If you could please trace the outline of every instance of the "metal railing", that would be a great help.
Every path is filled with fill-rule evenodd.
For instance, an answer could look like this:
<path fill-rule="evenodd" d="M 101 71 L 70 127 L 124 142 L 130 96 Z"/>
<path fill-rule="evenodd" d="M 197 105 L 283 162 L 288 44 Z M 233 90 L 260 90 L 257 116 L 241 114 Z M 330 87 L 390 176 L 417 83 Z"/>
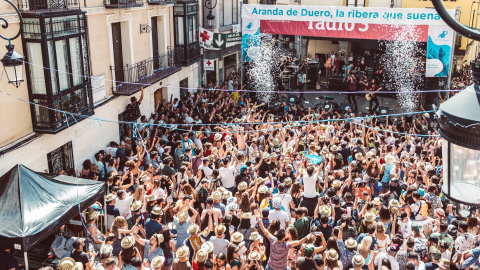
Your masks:
<path fill-rule="evenodd" d="M 182 53 L 181 57 L 182 61 L 182 65 L 187 66 L 193 63 L 198 61 L 200 57 L 200 47 L 198 43 L 193 43 L 185 47 L 179 47 L 182 49 Z"/>
<path fill-rule="evenodd" d="M 105 0 L 105 7 L 108 8 L 121 8 L 134 7 L 138 7 L 143 6 L 143 1 L 141 0 Z"/>
<path fill-rule="evenodd" d="M 181 69 L 180 65 L 181 63 L 181 51 L 179 47 L 178 49 L 169 49 L 166 53 L 158 55 L 149 59 L 141 61 L 132 65 L 127 65 L 120 69 L 116 69 L 111 65 L 111 69 L 116 81 L 124 83 L 117 84 L 112 91 L 118 95 L 130 95 L 140 90 L 143 84 L 151 84 L 160 80 L 172 74 Z"/>
<path fill-rule="evenodd" d="M 48 10 L 75 9 L 80 9 L 80 1 L 78 0 L 18 0 L 17 2 L 19 9 L 23 11 L 42 10 Z"/>

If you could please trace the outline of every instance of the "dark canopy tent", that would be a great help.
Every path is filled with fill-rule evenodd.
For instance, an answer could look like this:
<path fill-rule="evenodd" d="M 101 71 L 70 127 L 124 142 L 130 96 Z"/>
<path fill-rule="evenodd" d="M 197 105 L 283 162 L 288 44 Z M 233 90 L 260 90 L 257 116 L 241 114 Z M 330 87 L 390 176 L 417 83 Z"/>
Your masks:
<path fill-rule="evenodd" d="M 71 177 L 40 173 L 35 172 L 19 164 L 14 167 L 0 178 L 0 225 L 0 249 L 20 250 L 26 253 L 34 245 L 53 233 L 72 218 L 79 213 L 79 203 L 81 212 L 96 201 L 101 199 L 105 192 L 105 183 L 101 182 Z"/>

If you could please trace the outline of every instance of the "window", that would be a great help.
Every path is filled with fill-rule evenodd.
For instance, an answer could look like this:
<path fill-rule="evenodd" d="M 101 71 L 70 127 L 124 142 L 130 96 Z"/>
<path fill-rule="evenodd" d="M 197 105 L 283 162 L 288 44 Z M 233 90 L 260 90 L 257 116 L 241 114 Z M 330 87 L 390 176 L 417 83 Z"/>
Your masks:
<path fill-rule="evenodd" d="M 238 18 L 239 12 L 239 1 L 237 0 L 222 0 L 218 2 L 218 16 L 215 14 L 218 20 L 219 26 L 221 27 L 225 26 L 229 26 L 233 24 L 238 24 L 239 22 Z M 204 6 L 204 15 L 206 16 L 208 14 L 209 10 Z M 206 25 L 206 18 L 205 16 L 204 18 L 204 22 Z"/>
<path fill-rule="evenodd" d="M 352 7 L 365 7 L 365 0 L 347 0 L 347 6 Z"/>
<path fill-rule="evenodd" d="M 182 65 L 187 66 L 193 63 L 198 61 L 200 54 L 200 48 L 198 42 L 198 8 L 199 10 L 198 2 L 194 1 L 190 2 L 179 2 L 174 5 L 175 37 L 175 48 L 182 48 Z"/>
<path fill-rule="evenodd" d="M 80 10 L 61 13 L 66 15 L 58 17 L 59 13 L 53 14 L 25 14 L 26 17 L 33 16 L 24 20 L 22 37 L 26 59 L 32 65 L 26 65 L 28 86 L 31 102 L 59 110 L 87 115 L 93 114 L 93 104 L 90 79 L 84 76 L 90 76 L 88 55 L 85 16 Z M 73 121 L 68 124 L 76 123 L 70 116 L 66 118 L 65 114 L 36 106 L 32 104 L 32 117 L 34 132 L 55 133 L 67 127 L 67 121 Z"/>
<path fill-rule="evenodd" d="M 188 78 L 186 78 L 182 80 L 179 83 L 180 90 L 180 94 L 181 98 L 187 97 L 186 96 L 189 91 L 188 86 Z"/>
<path fill-rule="evenodd" d="M 47 154 L 49 173 L 56 174 L 61 170 L 67 171 L 72 168 L 74 168 L 73 157 L 73 152 L 72 143 L 71 141 L 56 149 Z"/>

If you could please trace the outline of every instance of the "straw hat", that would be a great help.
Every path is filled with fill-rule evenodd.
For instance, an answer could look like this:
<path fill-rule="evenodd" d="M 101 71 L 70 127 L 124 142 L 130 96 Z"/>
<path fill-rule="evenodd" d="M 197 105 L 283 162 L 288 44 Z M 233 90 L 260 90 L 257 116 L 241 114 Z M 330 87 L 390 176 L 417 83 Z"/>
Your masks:
<path fill-rule="evenodd" d="M 334 180 L 332 184 L 334 188 L 340 187 L 341 183 L 339 180 Z"/>
<path fill-rule="evenodd" d="M 148 175 L 144 174 L 139 178 L 139 181 L 144 182 L 149 180 L 150 178 Z"/>
<path fill-rule="evenodd" d="M 196 224 L 191 224 L 188 228 L 187 232 L 192 235 L 198 233 L 199 229 L 199 226 Z"/>
<path fill-rule="evenodd" d="M 276 152 L 274 152 L 270 154 L 270 158 L 273 159 L 273 158 L 277 158 L 278 156 Z"/>
<path fill-rule="evenodd" d="M 241 220 L 242 219 L 251 219 L 252 216 L 250 212 L 242 212 Z"/>
<path fill-rule="evenodd" d="M 229 191 L 225 191 L 224 193 L 223 191 L 222 198 L 222 199 L 226 199 L 225 200 L 229 199 L 232 195 L 233 194 Z"/>
<path fill-rule="evenodd" d="M 196 254 L 196 258 L 197 262 L 201 263 L 205 262 L 208 258 L 208 252 L 206 250 L 202 249 L 201 249 L 199 250 L 198 250 Z"/>
<path fill-rule="evenodd" d="M 134 212 L 138 211 L 142 206 L 142 202 L 140 201 L 134 201 L 131 206 L 131 211 Z"/>
<path fill-rule="evenodd" d="M 321 152 L 321 154 L 322 156 L 326 156 L 328 153 L 326 149 L 323 149 Z"/>
<path fill-rule="evenodd" d="M 235 232 L 231 237 L 232 242 L 237 243 L 239 243 L 243 241 L 244 239 L 244 235 L 239 232 Z"/>
<path fill-rule="evenodd" d="M 218 235 L 222 235 L 226 230 L 226 227 L 222 224 L 218 224 L 220 225 L 217 225 L 215 229 L 215 233 Z"/>
<path fill-rule="evenodd" d="M 66 258 L 61 259 L 58 264 L 58 268 L 61 270 L 72 270 L 75 265 L 75 260 L 73 258 L 69 257 L 64 257 Z"/>
<path fill-rule="evenodd" d="M 331 207 L 330 207 L 327 205 L 323 205 L 321 206 L 320 206 L 318 211 L 319 211 L 320 214 L 326 214 L 327 216 L 331 216 Z"/>
<path fill-rule="evenodd" d="M 277 146 L 281 143 L 279 139 L 278 138 L 274 138 L 272 142 L 273 145 L 276 146 Z"/>
<path fill-rule="evenodd" d="M 401 211 L 401 209 L 397 206 L 392 206 L 391 205 L 390 210 L 393 215 L 398 215 L 396 216 L 400 215 Z"/>
<path fill-rule="evenodd" d="M 189 251 L 187 246 L 182 246 L 177 249 L 176 254 L 177 258 L 179 258 L 180 259 L 185 257 L 188 256 Z"/>
<path fill-rule="evenodd" d="M 289 164 L 291 160 L 289 157 L 284 157 L 284 160 L 283 160 L 285 164 Z"/>
<path fill-rule="evenodd" d="M 214 247 L 212 242 L 208 241 L 207 241 L 203 243 L 201 247 L 201 249 L 205 250 L 207 253 L 211 253 L 213 251 Z"/>
<path fill-rule="evenodd" d="M 111 193 L 106 196 L 106 201 L 109 202 L 115 199 L 116 199 L 117 196 L 115 194 Z"/>
<path fill-rule="evenodd" d="M 335 249 L 331 249 L 326 252 L 326 259 L 330 261 L 334 261 L 338 260 L 339 256 Z"/>
<path fill-rule="evenodd" d="M 320 135 L 318 138 L 318 141 L 321 142 L 325 142 L 326 139 L 324 135 Z"/>
<path fill-rule="evenodd" d="M 394 199 L 393 199 L 389 201 L 389 206 L 392 207 L 396 206 L 397 208 L 399 205 L 399 204 L 398 200 Z"/>
<path fill-rule="evenodd" d="M 261 238 L 260 234 L 257 232 L 255 231 L 251 233 L 249 239 L 249 240 L 253 241 L 257 240 Z"/>
<path fill-rule="evenodd" d="M 163 234 L 157 233 L 154 234 L 156 237 L 159 245 L 160 244 L 164 242 L 164 238 Z"/>
<path fill-rule="evenodd" d="M 83 263 L 79 262 L 76 262 L 73 268 L 73 270 L 82 270 L 83 268 Z"/>
<path fill-rule="evenodd" d="M 311 142 L 313 143 L 310 143 L 309 147 L 311 148 L 315 148 L 316 147 L 316 143 L 315 142 Z"/>
<path fill-rule="evenodd" d="M 325 124 L 321 124 L 321 128 L 322 130 L 326 130 L 327 126 Z"/>
<path fill-rule="evenodd" d="M 161 216 L 159 215 L 163 215 L 163 209 L 160 207 L 156 206 L 152 209 L 151 214 L 157 215 Z"/>
<path fill-rule="evenodd" d="M 288 155 L 289 154 L 293 152 L 293 148 L 291 147 L 287 147 L 285 151 Z"/>
<path fill-rule="evenodd" d="M 450 265 L 450 261 L 449 260 L 445 258 L 441 258 L 439 263 L 438 264 L 439 267 L 445 269 L 449 269 Z"/>
<path fill-rule="evenodd" d="M 213 200 L 218 201 L 222 199 L 222 194 L 218 191 L 214 191 L 216 192 L 213 192 L 212 196 Z"/>
<path fill-rule="evenodd" d="M 385 162 L 388 164 L 393 164 L 395 161 L 395 157 L 392 155 L 389 154 L 385 156 Z"/>
<path fill-rule="evenodd" d="M 266 181 L 266 179 L 261 177 L 258 177 L 256 180 L 256 181 L 258 184 L 262 183 Z"/>
<path fill-rule="evenodd" d="M 100 254 L 112 254 L 113 250 L 113 246 L 111 245 L 103 245 L 100 251 Z"/>
<path fill-rule="evenodd" d="M 215 133 L 214 140 L 216 141 L 220 141 L 222 137 L 222 135 L 218 133 L 216 135 Z"/>
<path fill-rule="evenodd" d="M 357 153 L 356 155 L 355 153 L 355 158 L 358 162 L 359 161 L 363 160 L 363 155 L 361 153 Z"/>
<path fill-rule="evenodd" d="M 147 202 L 151 202 L 157 200 L 157 197 L 153 194 L 149 195 L 147 198 Z"/>
<path fill-rule="evenodd" d="M 151 264 L 151 268 L 158 268 L 162 266 L 163 266 L 164 262 L 165 262 L 165 258 L 162 256 L 157 256 L 153 258 Z"/>
<path fill-rule="evenodd" d="M 135 240 L 133 236 L 129 235 L 128 235 L 124 237 L 121 242 L 121 246 L 123 249 L 127 249 L 133 247 L 135 244 Z"/>
<path fill-rule="evenodd" d="M 375 219 L 375 214 L 371 211 L 367 211 L 369 212 L 366 212 L 364 217 L 365 219 L 365 221 L 369 222 L 373 222 Z"/>
<path fill-rule="evenodd" d="M 353 267 L 357 268 L 358 266 L 358 268 L 363 267 L 365 262 L 364 257 L 359 254 L 355 254 L 357 255 L 354 255 L 352 259 L 352 263 Z"/>
<path fill-rule="evenodd" d="M 245 181 L 243 181 L 239 183 L 237 187 L 239 191 L 243 191 L 247 189 L 248 185 Z"/>
<path fill-rule="evenodd" d="M 261 256 L 261 254 L 259 252 L 255 251 L 251 252 L 250 252 L 248 256 L 248 259 L 252 261 L 260 260 Z"/>
<path fill-rule="evenodd" d="M 292 184 L 292 179 L 289 177 L 288 177 L 284 179 L 284 184 L 287 185 L 287 186 Z"/>
<path fill-rule="evenodd" d="M 85 215 L 87 215 L 87 219 L 91 221 L 98 217 L 100 213 L 98 212 L 100 211 L 97 211 L 93 210 L 89 212 Z"/>
<path fill-rule="evenodd" d="M 311 134 L 310 133 L 307 137 L 307 140 L 314 140 L 314 136 Z"/>
<path fill-rule="evenodd" d="M 336 145 L 332 145 L 330 148 L 331 151 L 333 152 L 337 152 L 338 151 L 338 147 Z"/>
<path fill-rule="evenodd" d="M 376 197 L 375 199 L 374 197 L 373 204 L 378 206 L 379 205 L 381 204 L 380 198 L 378 197 Z"/>
<path fill-rule="evenodd" d="M 263 185 L 259 187 L 258 190 L 259 193 L 264 193 L 269 189 L 264 185 Z"/>
<path fill-rule="evenodd" d="M 211 154 L 216 154 L 218 152 L 218 148 L 217 147 L 213 147 L 211 151 L 213 153 Z"/>
<path fill-rule="evenodd" d="M 351 238 L 348 238 L 345 242 L 345 247 L 349 248 L 353 249 L 351 248 L 356 248 L 357 246 L 357 241 L 350 237 Z"/>
<path fill-rule="evenodd" d="M 266 151 L 264 154 L 263 152 L 262 158 L 265 159 L 269 158 L 269 155 Z"/>
<path fill-rule="evenodd" d="M 177 215 L 179 222 L 184 223 L 182 222 L 186 222 L 189 216 L 187 211 L 182 211 L 177 214 Z"/>

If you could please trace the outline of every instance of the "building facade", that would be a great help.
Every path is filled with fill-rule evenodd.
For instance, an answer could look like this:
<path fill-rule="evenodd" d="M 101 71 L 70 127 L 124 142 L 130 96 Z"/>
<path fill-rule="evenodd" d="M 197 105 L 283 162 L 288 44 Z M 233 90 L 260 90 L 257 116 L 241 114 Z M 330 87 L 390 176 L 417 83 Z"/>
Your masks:
<path fill-rule="evenodd" d="M 12 42 L 16 51 L 25 57 L 25 81 L 17 88 L 1 79 L 0 120 L 3 127 L 0 132 L 0 176 L 19 162 L 34 170 L 55 173 L 61 169 L 80 168 L 85 159 L 93 159 L 93 153 L 105 148 L 110 141 L 119 142 L 126 133 L 126 125 L 117 122 L 125 119 L 125 109 L 132 96 L 140 97 L 140 88 L 144 86 L 144 97 L 140 107 L 141 114 L 149 117 L 159 102 L 169 101 L 171 97 L 176 98 L 190 89 L 179 88 L 197 88 L 201 82 L 201 56 L 198 42 L 199 4 L 195 1 L 183 1 L 169 2 L 154 0 L 93 0 L 89 1 L 67 0 L 20 0 L 18 5 L 23 17 L 23 34 Z M 5 17 L 10 23 L 4 36 L 14 35 L 19 26 L 19 18 L 6 2 L 0 2 L 0 17 Z M 74 113 L 81 116 L 72 116 L 65 112 Z"/>

